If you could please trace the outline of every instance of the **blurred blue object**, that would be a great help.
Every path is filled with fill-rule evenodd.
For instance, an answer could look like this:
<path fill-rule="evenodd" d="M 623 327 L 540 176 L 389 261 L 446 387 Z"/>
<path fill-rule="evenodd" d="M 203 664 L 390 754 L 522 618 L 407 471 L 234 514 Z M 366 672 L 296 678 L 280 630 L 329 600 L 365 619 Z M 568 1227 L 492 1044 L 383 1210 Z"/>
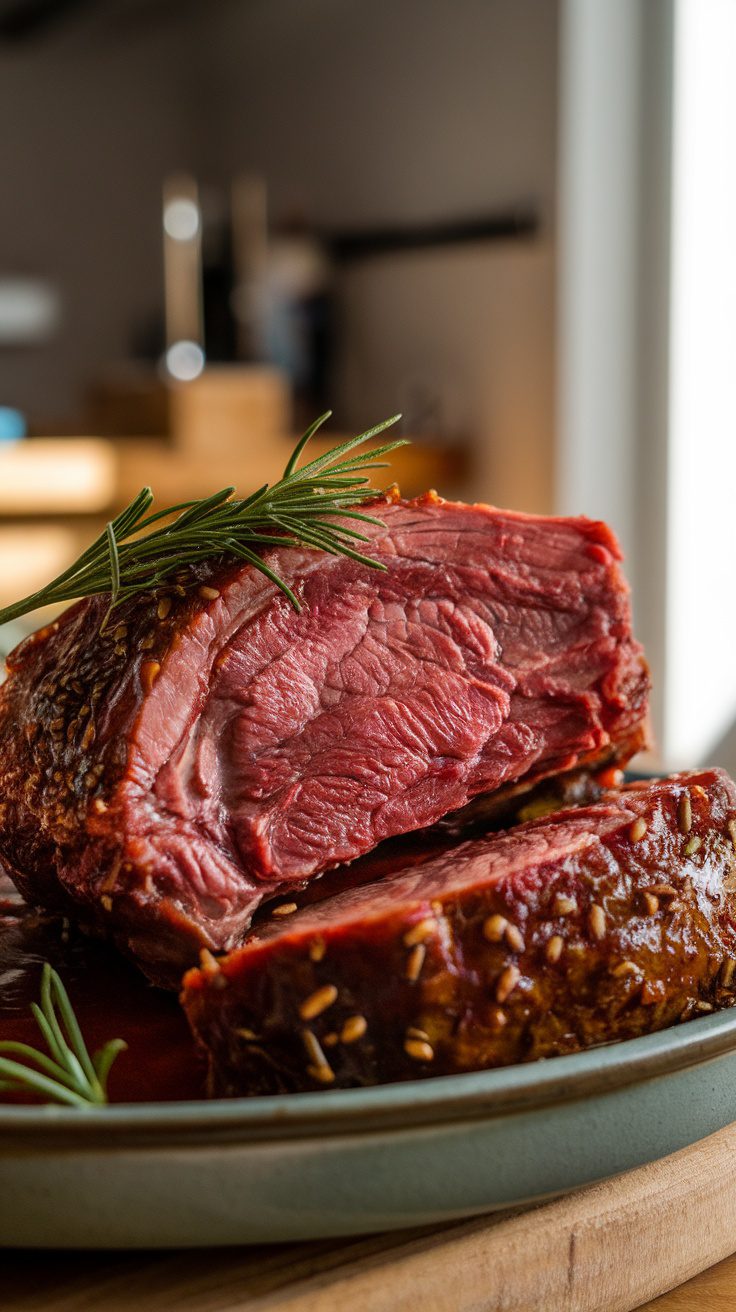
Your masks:
<path fill-rule="evenodd" d="M 26 435 L 27 429 L 25 416 L 19 411 L 10 407 L 0 406 L 0 444 L 11 443 L 19 440 Z"/>

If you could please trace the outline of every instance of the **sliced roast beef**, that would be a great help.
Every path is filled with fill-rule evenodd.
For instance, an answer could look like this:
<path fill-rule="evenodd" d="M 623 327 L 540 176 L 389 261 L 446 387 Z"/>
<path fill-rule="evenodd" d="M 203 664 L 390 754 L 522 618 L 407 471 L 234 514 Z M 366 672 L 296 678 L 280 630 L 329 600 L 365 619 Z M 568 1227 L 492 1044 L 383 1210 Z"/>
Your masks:
<path fill-rule="evenodd" d="M 401 870 L 373 885 L 347 891 L 264 926 L 246 946 L 219 960 L 206 953 L 202 966 L 186 975 L 183 1002 L 196 1038 L 208 1059 L 212 1093 L 227 1096 L 364 1085 L 487 1068 L 567 1053 L 599 1043 L 636 1036 L 733 1003 L 736 980 L 736 787 L 722 771 L 709 771 L 627 788 L 592 806 L 566 810 L 498 835 L 471 841 L 420 866 Z"/>
<path fill-rule="evenodd" d="M 530 784 L 567 769 L 626 761 L 643 743 L 649 678 L 640 648 L 631 635 L 629 599 L 615 540 L 604 525 L 584 519 L 549 519 L 442 501 L 433 495 L 410 502 L 388 499 L 374 507 L 384 527 L 372 529 L 371 551 L 385 572 L 314 550 L 278 548 L 266 557 L 302 601 L 300 614 L 255 568 L 218 560 L 120 608 L 113 624 L 103 627 L 107 599 L 87 599 L 15 650 L 0 697 L 0 858 L 26 898 L 77 912 L 106 929 L 155 973 L 190 962 L 200 945 L 222 950 L 241 942 L 258 903 L 396 835 L 431 824 L 481 793 Z"/>

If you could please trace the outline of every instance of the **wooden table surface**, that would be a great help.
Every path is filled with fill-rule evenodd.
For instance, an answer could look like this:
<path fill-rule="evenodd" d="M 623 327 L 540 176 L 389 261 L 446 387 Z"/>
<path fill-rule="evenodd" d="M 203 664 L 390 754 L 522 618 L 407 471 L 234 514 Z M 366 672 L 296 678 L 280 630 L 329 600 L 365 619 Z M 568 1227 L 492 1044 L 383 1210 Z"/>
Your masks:
<path fill-rule="evenodd" d="M 248 1276 L 249 1259 L 229 1253 L 209 1253 L 192 1261 L 190 1256 L 142 1256 L 112 1257 L 45 1254 L 36 1257 L 8 1255 L 2 1256 L 3 1312 L 119 1312 L 179 1309 L 184 1312 L 248 1312 L 267 1307 L 291 1312 L 292 1301 L 289 1295 L 272 1301 L 277 1270 L 283 1274 L 282 1249 L 274 1249 L 271 1278 L 263 1272 L 256 1283 Z M 666 1294 L 640 1305 L 640 1312 L 732 1312 L 736 1304 L 736 1254 Z M 314 1307 L 327 1312 L 341 1312 L 327 1287 Z M 488 1302 L 477 1305 L 477 1312 L 496 1312 L 498 1305 L 491 1294 Z M 393 1312 L 389 1289 L 382 1312 Z M 559 1312 L 541 1304 L 528 1312 Z M 424 1312 L 433 1312 L 431 1303 L 424 1302 Z M 605 1303 L 601 1303 L 601 1312 L 607 1312 Z M 291 1267 L 295 1277 L 299 1268 Z"/>
<path fill-rule="evenodd" d="M 212 1312 L 513 1312 L 632 1312 L 636 1307 L 660 1312 L 731 1312 L 736 1304 L 736 1124 L 670 1157 L 571 1195 L 531 1207 L 424 1229 L 363 1238 L 255 1248 L 139 1253 L 0 1252 L 0 1312 Z"/>
<path fill-rule="evenodd" d="M 283 1275 L 281 1249 L 274 1249 L 270 1276 L 262 1271 L 257 1283 L 248 1276 L 249 1259 L 229 1253 L 210 1253 L 195 1260 L 173 1256 L 111 1258 L 98 1255 L 38 1255 L 42 1260 L 2 1255 L 2 1294 L 0 1304 L 4 1312 L 157 1312 L 172 1309 L 182 1312 L 254 1312 L 265 1308 L 292 1312 L 293 1302 L 287 1291 L 283 1300 L 274 1287 L 279 1285 L 278 1271 Z M 736 1254 L 666 1294 L 638 1306 L 641 1312 L 732 1312 L 736 1304 Z M 327 1286 L 312 1305 L 321 1312 L 343 1312 Z M 489 1301 L 476 1304 L 476 1312 L 495 1312 L 503 1307 L 489 1295 Z M 528 1312 L 563 1312 L 563 1308 L 540 1304 L 528 1306 Z M 388 1288 L 380 1312 L 392 1312 L 395 1306 Z M 433 1302 L 399 1305 L 434 1312 Z M 600 1303 L 601 1312 L 609 1312 L 604 1301 Z"/>
<path fill-rule="evenodd" d="M 736 1254 L 735 1254 L 670 1292 L 642 1306 L 642 1312 L 732 1312 L 736 1304 Z"/>
<path fill-rule="evenodd" d="M 310 1252 L 284 1260 L 283 1248 L 273 1248 L 269 1260 L 243 1253 L 209 1251 L 198 1256 L 174 1254 L 113 1256 L 96 1254 L 3 1254 L 1 1261 L 3 1291 L 0 1302 L 3 1312 L 112 1312 L 159 1312 L 173 1308 L 187 1312 L 254 1312 L 265 1308 L 290 1312 L 298 1307 L 283 1280 L 297 1282 L 309 1278 L 315 1245 L 309 1245 Z M 736 1254 L 710 1268 L 670 1292 L 638 1306 L 641 1312 L 732 1312 L 736 1304 Z M 309 1305 L 317 1312 L 340 1312 L 341 1304 L 334 1300 L 328 1282 Z M 423 1306 L 423 1312 L 433 1312 L 433 1302 L 393 1304 L 389 1285 L 380 1312 Z M 500 1312 L 502 1307 L 489 1290 L 488 1300 L 475 1305 L 478 1312 Z M 544 1303 L 529 1305 L 528 1312 L 563 1312 L 563 1307 L 553 1309 Z M 600 1312 L 609 1312 L 605 1301 L 599 1302 Z"/>

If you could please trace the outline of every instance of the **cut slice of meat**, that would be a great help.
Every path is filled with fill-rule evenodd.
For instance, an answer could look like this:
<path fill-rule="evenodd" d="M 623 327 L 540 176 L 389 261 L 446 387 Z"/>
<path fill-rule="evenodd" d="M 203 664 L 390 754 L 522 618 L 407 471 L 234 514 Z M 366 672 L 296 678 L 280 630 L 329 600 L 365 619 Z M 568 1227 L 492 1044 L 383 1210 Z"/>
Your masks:
<path fill-rule="evenodd" d="M 628 787 L 592 806 L 566 810 L 498 835 L 469 842 L 430 861 L 267 923 L 245 947 L 218 961 L 209 956 L 185 977 L 183 1000 L 195 1037 L 208 1059 L 211 1093 L 226 1096 L 366 1085 L 487 1068 L 572 1052 L 595 1044 L 636 1036 L 732 1003 L 736 974 L 735 882 L 736 788 L 725 773 L 716 769 Z"/>
<path fill-rule="evenodd" d="M 530 784 L 567 769 L 626 761 L 644 742 L 649 680 L 641 649 L 631 636 L 629 599 L 615 540 L 604 525 L 583 519 L 550 519 L 446 502 L 432 495 L 413 501 L 388 500 L 373 507 L 384 525 L 371 530 L 370 548 L 385 572 L 308 549 L 276 549 L 267 558 L 302 600 L 301 614 L 254 568 L 219 560 L 121 608 L 110 628 L 101 633 L 106 598 L 82 602 L 14 652 L 0 697 L 0 859 L 28 899 L 74 911 L 106 929 L 157 975 L 191 962 L 199 945 L 223 950 L 242 941 L 254 910 L 265 898 L 370 850 L 384 838 L 428 826 L 481 793 Z"/>

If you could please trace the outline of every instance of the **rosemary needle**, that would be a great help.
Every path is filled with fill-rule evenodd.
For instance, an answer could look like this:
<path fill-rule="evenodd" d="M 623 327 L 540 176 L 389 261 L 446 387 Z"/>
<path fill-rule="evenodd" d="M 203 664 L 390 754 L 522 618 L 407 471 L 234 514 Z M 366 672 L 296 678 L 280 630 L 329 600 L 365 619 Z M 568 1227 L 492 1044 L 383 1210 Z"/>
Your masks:
<path fill-rule="evenodd" d="M 233 486 L 209 496 L 150 513 L 154 498 L 151 489 L 146 486 L 69 568 L 36 592 L 0 610 L 0 624 L 14 620 L 42 606 L 109 593 L 110 611 L 131 597 L 160 585 L 176 571 L 215 557 L 231 555 L 250 563 L 279 587 L 298 611 L 300 603 L 286 583 L 263 559 L 259 547 L 301 544 L 348 557 L 379 570 L 385 567 L 361 551 L 361 544 L 371 541 L 359 525 L 380 526 L 381 521 L 354 508 L 381 493 L 370 487 L 369 471 L 387 467 L 380 459 L 405 443 L 401 438 L 361 452 L 357 449 L 386 430 L 401 417 L 394 416 L 299 467 L 299 460 L 309 440 L 330 415 L 329 410 L 312 424 L 296 445 L 279 482 L 264 485 L 245 499 L 235 498 Z"/>
<path fill-rule="evenodd" d="M 0 1093 L 33 1094 L 47 1102 L 86 1108 L 107 1104 L 107 1080 L 114 1060 L 127 1046 L 121 1038 L 112 1040 L 90 1056 L 66 990 L 58 974 L 47 962 L 42 973 L 40 1006 L 33 1002 L 31 1008 L 48 1050 L 48 1054 L 25 1043 L 10 1040 L 0 1041 Z"/>

